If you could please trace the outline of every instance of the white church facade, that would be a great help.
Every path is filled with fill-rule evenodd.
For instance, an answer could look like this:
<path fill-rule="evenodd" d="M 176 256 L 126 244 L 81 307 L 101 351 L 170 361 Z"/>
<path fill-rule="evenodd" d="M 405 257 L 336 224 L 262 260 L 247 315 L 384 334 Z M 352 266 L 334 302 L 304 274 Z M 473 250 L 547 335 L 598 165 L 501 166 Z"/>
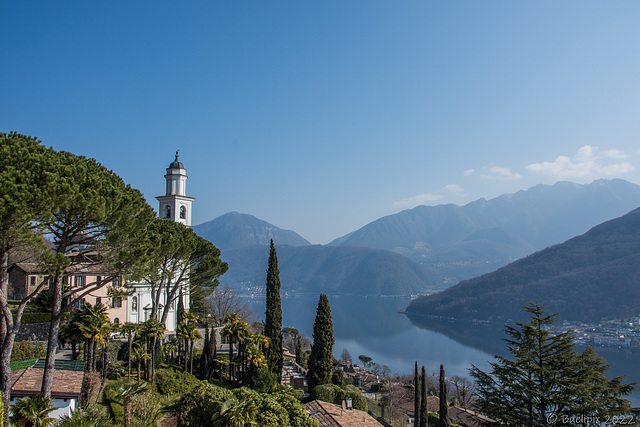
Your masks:
<path fill-rule="evenodd" d="M 192 202 L 196 199 L 186 195 L 186 182 L 188 177 L 184 165 L 178 160 L 178 151 L 176 151 L 175 159 L 166 170 L 165 178 L 166 182 L 166 195 L 156 197 L 159 203 L 158 215 L 183 224 L 191 228 L 191 220 Z M 133 290 L 133 295 L 126 299 L 127 313 L 126 321 L 132 323 L 142 323 L 149 319 L 152 307 L 151 285 L 144 283 L 128 283 L 127 287 Z M 168 332 L 175 331 L 177 325 L 178 299 L 169 302 L 169 311 L 165 327 Z M 182 294 L 184 308 L 188 309 L 190 305 L 189 289 L 185 289 Z M 160 296 L 161 305 L 157 311 L 161 314 L 167 301 L 163 290 Z"/>

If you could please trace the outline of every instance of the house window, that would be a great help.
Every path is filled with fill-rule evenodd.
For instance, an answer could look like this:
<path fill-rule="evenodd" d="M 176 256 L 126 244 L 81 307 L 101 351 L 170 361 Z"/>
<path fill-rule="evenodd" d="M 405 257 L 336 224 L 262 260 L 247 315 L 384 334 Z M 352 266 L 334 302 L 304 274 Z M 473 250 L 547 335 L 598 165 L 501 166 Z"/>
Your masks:
<path fill-rule="evenodd" d="M 96 305 L 98 304 L 102 304 L 101 303 L 102 298 L 100 297 L 96 297 Z"/>
<path fill-rule="evenodd" d="M 74 276 L 73 279 L 74 282 L 73 283 L 75 287 L 83 287 L 85 284 L 85 277 L 83 276 Z"/>
<path fill-rule="evenodd" d="M 102 279 L 102 276 L 97 276 L 96 281 L 97 284 L 99 285 Z"/>
<path fill-rule="evenodd" d="M 120 322 L 119 318 L 116 317 L 113 322 L 117 325 L 121 323 Z"/>
<path fill-rule="evenodd" d="M 119 297 L 114 297 L 112 300 L 112 304 L 113 308 L 121 308 L 122 306 L 122 299 Z"/>
<path fill-rule="evenodd" d="M 165 211 L 165 217 L 168 219 L 172 218 L 171 217 L 171 207 L 168 205 L 167 204 Z"/>
<path fill-rule="evenodd" d="M 132 299 L 132 311 L 137 311 L 138 309 L 138 300 L 136 296 L 135 295 Z"/>
<path fill-rule="evenodd" d="M 36 277 L 34 276 L 30 276 L 30 286 L 35 286 L 36 284 Z"/>
<path fill-rule="evenodd" d="M 118 287 L 119 285 L 119 278 L 117 277 L 113 279 L 112 283 L 114 287 Z"/>
<path fill-rule="evenodd" d="M 186 217 L 186 210 L 185 206 L 181 206 L 180 209 L 180 217 L 181 219 L 185 219 Z"/>

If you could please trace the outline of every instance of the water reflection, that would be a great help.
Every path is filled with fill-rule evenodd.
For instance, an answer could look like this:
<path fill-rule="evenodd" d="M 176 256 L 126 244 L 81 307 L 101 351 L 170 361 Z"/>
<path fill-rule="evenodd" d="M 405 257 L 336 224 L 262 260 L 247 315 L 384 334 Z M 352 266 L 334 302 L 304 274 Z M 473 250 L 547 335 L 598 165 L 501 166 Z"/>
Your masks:
<path fill-rule="evenodd" d="M 410 299 L 405 297 L 349 297 L 329 295 L 336 343 L 334 347 L 334 356 L 338 359 L 344 348 L 348 350 L 357 364 L 358 355 L 365 354 L 373 358 L 373 362 L 388 366 L 394 374 L 411 373 L 416 360 L 430 372 L 437 372 L 440 364 L 444 364 L 448 376 L 458 375 L 468 377 L 468 369 L 472 364 L 486 371 L 495 354 L 506 355 L 505 334 L 501 328 L 457 322 L 453 323 L 421 320 L 412 321 L 398 311 L 409 304 Z M 292 326 L 311 338 L 319 295 L 297 295 L 282 298 L 283 326 Z M 627 382 L 640 382 L 640 352 L 627 352 L 598 348 L 596 352 L 613 365 L 608 373 L 612 376 L 627 375 Z M 258 320 L 264 320 L 265 297 L 247 299 Z M 636 406 L 640 406 L 640 393 L 636 392 L 630 399 Z"/>

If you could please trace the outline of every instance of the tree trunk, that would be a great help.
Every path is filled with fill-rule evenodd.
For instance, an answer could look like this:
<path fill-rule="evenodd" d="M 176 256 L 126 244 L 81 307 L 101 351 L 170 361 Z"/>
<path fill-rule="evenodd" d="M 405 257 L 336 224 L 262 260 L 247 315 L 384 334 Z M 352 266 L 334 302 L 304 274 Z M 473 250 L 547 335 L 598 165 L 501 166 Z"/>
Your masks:
<path fill-rule="evenodd" d="M 9 418 L 11 379 L 10 361 L 16 332 L 13 323 L 13 316 L 9 308 L 7 299 L 8 295 L 8 277 L 7 273 L 8 263 L 8 251 L 4 249 L 0 251 L 0 303 L 3 314 L 0 320 L 0 343 L 2 346 L 0 353 L 0 390 L 2 393 L 2 402 L 4 410 L 2 424 L 8 425 Z"/>
<path fill-rule="evenodd" d="M 125 396 L 123 400 L 123 419 L 124 427 L 129 427 L 130 425 L 131 411 L 131 397 L 129 396 Z"/>
<path fill-rule="evenodd" d="M 132 377 L 131 376 L 131 362 L 132 342 L 132 336 L 129 336 L 128 343 L 128 378 Z"/>
<path fill-rule="evenodd" d="M 54 283 L 51 290 L 52 296 L 52 314 L 48 336 L 48 342 L 46 358 L 41 389 L 41 394 L 45 397 L 50 398 L 53 384 L 54 365 L 56 352 L 58 347 L 58 336 L 60 325 L 60 318 L 62 295 L 62 278 L 63 272 L 62 267 L 58 265 L 55 276 Z"/>

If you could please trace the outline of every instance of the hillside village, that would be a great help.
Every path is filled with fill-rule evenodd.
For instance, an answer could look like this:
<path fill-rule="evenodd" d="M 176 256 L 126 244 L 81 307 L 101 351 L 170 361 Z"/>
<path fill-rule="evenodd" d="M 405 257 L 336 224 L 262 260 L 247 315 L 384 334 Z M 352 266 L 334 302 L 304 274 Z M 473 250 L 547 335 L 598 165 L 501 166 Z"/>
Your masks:
<path fill-rule="evenodd" d="M 49 180 L 50 159 L 88 170 L 86 176 L 106 183 L 96 191 L 100 197 L 123 201 L 95 213 L 87 206 L 74 210 L 33 190 L 34 216 L 24 216 L 24 225 L 37 221 L 55 237 L 50 243 L 34 238 L 30 227 L 10 222 L 11 232 L 22 237 L 4 255 L 6 259 L 1 301 L 4 307 L 2 385 L 5 422 L 28 425 L 54 419 L 62 425 L 138 425 L 232 425 L 291 426 L 470 426 L 513 425 L 514 415 L 496 404 L 487 375 L 474 367 L 471 373 L 478 383 L 459 377 L 446 377 L 443 359 L 439 375 L 420 372 L 416 361 L 414 376 L 393 375 L 366 355 L 359 355 L 362 365 L 354 364 L 346 348 L 339 361 L 335 358 L 332 314 L 326 293 L 320 292 L 311 341 L 293 327 L 284 328 L 282 317 L 280 272 L 274 241 L 270 239 L 266 286 L 251 285 L 253 294 L 266 297 L 266 321 L 249 323 L 241 298 L 225 287 L 221 290 L 219 279 L 229 268 L 219 249 L 190 229 L 194 198 L 186 194 L 186 170 L 177 153 L 164 174 L 166 193 L 158 198 L 158 218 L 136 191 L 124 185 L 117 176 L 89 160 L 44 149 L 37 140 L 15 134 L 2 134 L 3 161 L 17 163 L 2 169 L 7 175 L 29 163 L 37 173 L 24 183 L 38 189 L 40 167 Z M 585 399 L 595 398 L 600 387 L 608 388 L 612 404 L 605 416 L 632 416 L 631 405 L 623 398 L 634 389 L 617 378 L 605 379 L 606 367 L 587 352 L 576 352 L 572 327 L 581 342 L 637 348 L 638 318 L 624 324 L 605 323 L 596 328 L 565 322 L 558 328 L 539 306 L 528 306 L 532 327 L 518 333 L 527 335 L 532 329 L 561 349 L 566 364 L 558 372 L 567 377 L 567 391 L 583 370 L 578 368 L 583 358 L 593 371 L 593 390 L 580 391 Z M 561 407 L 563 416 L 584 408 Z M 62 182 L 69 167 L 54 170 Z M 78 192 L 87 192 L 81 179 L 75 177 Z M 25 193 L 18 186 L 9 196 Z M 216 292 L 228 292 L 215 302 Z M 65 194 L 74 194 L 65 186 Z"/>

